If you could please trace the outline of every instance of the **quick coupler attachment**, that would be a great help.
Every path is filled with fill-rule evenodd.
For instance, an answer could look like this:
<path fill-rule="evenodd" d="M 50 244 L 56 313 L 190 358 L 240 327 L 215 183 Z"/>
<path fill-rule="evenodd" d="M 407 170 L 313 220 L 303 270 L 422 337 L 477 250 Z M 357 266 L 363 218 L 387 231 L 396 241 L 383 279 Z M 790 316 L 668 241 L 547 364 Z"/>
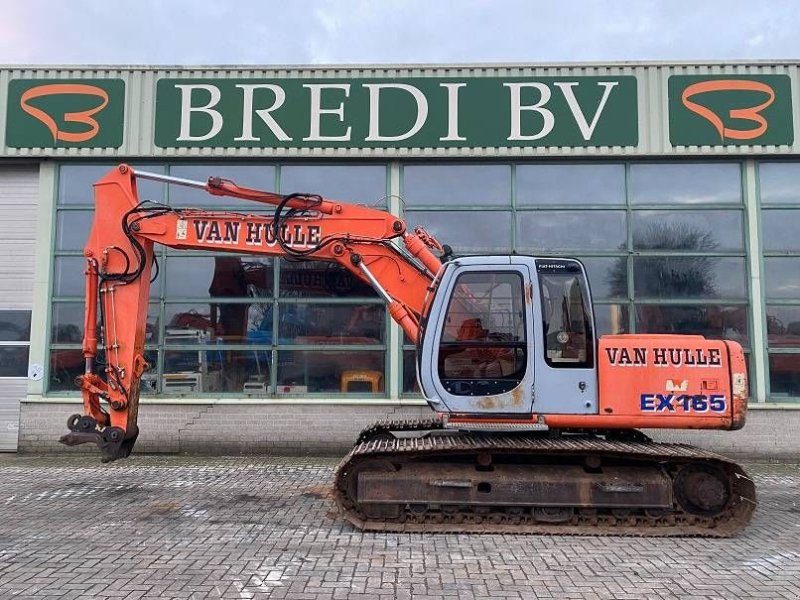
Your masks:
<path fill-rule="evenodd" d="M 118 427 L 98 427 L 98 423 L 92 416 L 76 414 L 68 418 L 67 425 L 71 432 L 60 438 L 59 442 L 70 447 L 86 443 L 95 443 L 101 452 L 102 462 L 110 462 L 122 458 L 126 458 L 130 455 L 139 432 L 136 426 L 127 432 Z"/>

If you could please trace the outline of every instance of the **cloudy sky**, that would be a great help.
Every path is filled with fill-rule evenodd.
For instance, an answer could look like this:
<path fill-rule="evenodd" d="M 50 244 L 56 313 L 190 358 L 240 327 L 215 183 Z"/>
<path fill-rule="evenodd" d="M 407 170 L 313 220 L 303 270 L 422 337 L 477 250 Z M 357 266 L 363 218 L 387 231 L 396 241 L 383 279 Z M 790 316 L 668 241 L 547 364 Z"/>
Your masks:
<path fill-rule="evenodd" d="M 800 0 L 279 0 L 0 0 L 0 64 L 58 64 L 81 63 L 108 64 L 274 64 L 548 62 L 576 61 L 776 59 L 800 59 Z"/>

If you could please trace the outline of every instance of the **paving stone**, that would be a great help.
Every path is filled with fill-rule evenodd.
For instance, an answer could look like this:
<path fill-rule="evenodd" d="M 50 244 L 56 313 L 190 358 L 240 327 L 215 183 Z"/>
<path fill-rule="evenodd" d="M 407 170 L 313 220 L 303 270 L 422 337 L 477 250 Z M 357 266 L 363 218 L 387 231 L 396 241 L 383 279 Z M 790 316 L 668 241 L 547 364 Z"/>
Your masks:
<path fill-rule="evenodd" d="M 0 598 L 118 599 L 293 599 L 297 600 L 546 598 L 636 600 L 643 598 L 682 599 L 800 599 L 800 464 L 746 464 L 758 487 L 759 505 L 752 524 L 740 537 L 729 540 L 497 535 L 372 534 L 360 532 L 338 518 L 326 493 L 337 461 L 332 458 L 139 456 L 104 466 L 94 457 L 83 454 L 71 456 L 0 456 Z"/>

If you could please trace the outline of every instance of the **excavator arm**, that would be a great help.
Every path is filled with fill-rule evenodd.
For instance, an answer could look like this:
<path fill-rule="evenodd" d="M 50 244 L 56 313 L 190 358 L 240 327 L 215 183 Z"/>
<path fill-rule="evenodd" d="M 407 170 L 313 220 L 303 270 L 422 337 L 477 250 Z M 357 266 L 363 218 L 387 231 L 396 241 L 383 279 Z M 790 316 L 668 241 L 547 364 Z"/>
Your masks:
<path fill-rule="evenodd" d="M 86 372 L 76 380 L 83 394 L 83 415 L 73 415 L 68 422 L 70 433 L 60 439 L 68 445 L 96 442 L 106 461 L 129 456 L 138 434 L 137 420 L 141 377 L 147 366 L 144 356 L 146 321 L 155 243 L 174 248 L 335 262 L 374 288 L 387 304 L 389 313 L 412 341 L 418 338 L 423 307 L 442 264 L 432 249 L 439 251 L 443 248 L 423 230 L 408 232 L 404 221 L 384 211 L 306 194 L 283 195 L 240 187 L 231 181 L 213 177 L 204 183 L 134 170 L 122 164 L 95 184 L 95 215 L 85 252 L 86 298 L 83 350 Z M 272 215 L 173 208 L 163 204 L 139 201 L 136 179 L 147 179 L 202 189 L 212 195 L 234 197 L 276 207 Z M 98 362 L 99 349 L 103 350 L 104 362 Z"/>

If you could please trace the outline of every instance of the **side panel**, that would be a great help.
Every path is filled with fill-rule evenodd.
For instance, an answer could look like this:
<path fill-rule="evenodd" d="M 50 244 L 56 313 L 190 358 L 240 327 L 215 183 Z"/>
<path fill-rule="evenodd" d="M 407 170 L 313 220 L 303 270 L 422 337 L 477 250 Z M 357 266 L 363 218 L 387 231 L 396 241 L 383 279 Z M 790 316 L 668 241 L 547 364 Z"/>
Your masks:
<path fill-rule="evenodd" d="M 729 348 L 724 341 L 706 339 L 701 336 L 645 335 L 603 336 L 599 343 L 600 416 L 634 419 L 663 420 L 683 428 L 711 428 L 719 424 L 731 422 L 734 409 Z M 737 396 L 746 395 L 746 381 L 743 390 L 737 390 Z"/>

